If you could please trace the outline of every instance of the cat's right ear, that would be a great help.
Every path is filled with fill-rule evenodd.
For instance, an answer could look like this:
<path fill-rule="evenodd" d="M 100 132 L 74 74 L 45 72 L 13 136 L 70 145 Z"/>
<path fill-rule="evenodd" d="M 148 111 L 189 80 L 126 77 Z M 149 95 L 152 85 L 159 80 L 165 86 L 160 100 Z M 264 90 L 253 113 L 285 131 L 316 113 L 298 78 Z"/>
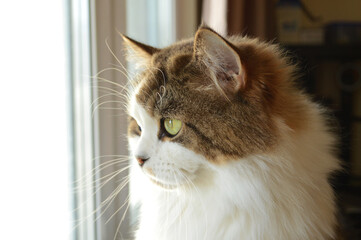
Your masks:
<path fill-rule="evenodd" d="M 246 84 L 246 72 L 239 55 L 230 42 L 211 29 L 205 26 L 201 26 L 196 33 L 194 43 L 194 57 L 196 61 L 200 62 L 207 67 L 210 78 L 212 79 L 216 87 L 228 98 L 230 98 L 237 94 L 240 90 L 244 89 Z"/>
<path fill-rule="evenodd" d="M 126 51 L 126 57 L 128 61 L 132 62 L 137 65 L 144 66 L 148 64 L 153 54 L 159 51 L 159 49 L 155 48 L 139 42 L 128 37 L 122 34 L 121 35 Z"/>

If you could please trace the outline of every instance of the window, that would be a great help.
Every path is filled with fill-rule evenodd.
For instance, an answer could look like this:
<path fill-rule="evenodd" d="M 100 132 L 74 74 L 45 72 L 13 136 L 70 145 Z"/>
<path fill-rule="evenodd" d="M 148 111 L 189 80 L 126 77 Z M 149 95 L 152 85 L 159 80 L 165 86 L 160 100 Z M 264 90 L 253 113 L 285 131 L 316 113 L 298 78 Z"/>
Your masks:
<path fill-rule="evenodd" d="M 0 184 L 1 194 L 0 203 L 1 239 L 37 239 L 41 240 L 56 239 L 63 240 L 72 238 L 72 228 L 71 195 L 69 191 L 71 172 L 71 148 L 69 142 L 70 133 L 69 88 L 67 62 L 67 50 L 64 5 L 64 1 L 35 0 L 31 1 L 23 0 L 21 1 L 5 1 L 0 4 L 0 27 L 1 31 L 0 48 L 1 87 L 0 100 L 0 157 L 1 165 Z"/>

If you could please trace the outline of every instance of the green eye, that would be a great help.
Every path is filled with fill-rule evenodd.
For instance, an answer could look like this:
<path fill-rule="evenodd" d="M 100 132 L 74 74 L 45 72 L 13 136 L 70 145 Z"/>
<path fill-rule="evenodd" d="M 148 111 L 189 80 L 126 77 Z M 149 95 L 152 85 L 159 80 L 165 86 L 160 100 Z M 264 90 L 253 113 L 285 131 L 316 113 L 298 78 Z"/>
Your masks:
<path fill-rule="evenodd" d="M 175 136 L 180 130 L 182 126 L 182 122 L 179 120 L 167 118 L 165 119 L 164 120 L 164 127 L 165 129 L 170 135 Z"/>

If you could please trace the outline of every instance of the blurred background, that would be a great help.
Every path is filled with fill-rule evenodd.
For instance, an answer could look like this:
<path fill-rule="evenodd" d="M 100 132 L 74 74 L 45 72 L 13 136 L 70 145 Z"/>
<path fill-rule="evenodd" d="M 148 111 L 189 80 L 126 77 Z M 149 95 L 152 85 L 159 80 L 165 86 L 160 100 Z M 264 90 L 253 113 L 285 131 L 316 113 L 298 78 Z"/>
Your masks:
<path fill-rule="evenodd" d="M 127 120 L 124 107 L 127 79 L 137 73 L 125 62 L 120 32 L 142 42 L 158 47 L 163 47 L 183 38 L 192 37 L 199 25 L 204 22 L 225 36 L 229 34 L 242 34 L 281 44 L 295 63 L 299 63 L 299 84 L 317 101 L 331 110 L 332 124 L 340 136 L 341 146 L 339 152 L 345 171 L 337 174 L 330 179 L 337 193 L 338 202 L 341 210 L 340 219 L 348 239 L 361 239 L 361 46 L 361 2 L 357 0 L 185 0 L 38 0 L 28 1 L 2 1 L 0 8 L 0 80 L 0 159 L 1 163 L 0 186 L 0 239 L 44 239 L 97 240 L 128 239 L 136 211 L 128 207 L 127 154 L 126 130 Z"/>

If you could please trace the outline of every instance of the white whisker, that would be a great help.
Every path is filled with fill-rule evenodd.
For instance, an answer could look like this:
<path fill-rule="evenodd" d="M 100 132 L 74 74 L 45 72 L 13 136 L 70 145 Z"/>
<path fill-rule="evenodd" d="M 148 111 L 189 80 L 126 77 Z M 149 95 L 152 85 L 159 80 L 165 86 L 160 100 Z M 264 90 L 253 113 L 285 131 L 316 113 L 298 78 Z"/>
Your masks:
<path fill-rule="evenodd" d="M 124 213 L 116 230 L 116 232 L 113 240 L 115 240 L 117 235 L 118 235 L 120 228 L 121 225 L 125 218 L 125 217 L 130 205 L 129 202 L 129 197 L 128 195 L 127 202 L 128 200 L 128 205 L 124 212 Z"/>
<path fill-rule="evenodd" d="M 111 49 L 109 45 L 107 38 L 105 42 L 108 49 L 112 55 L 116 60 L 118 63 L 124 70 L 127 74 L 128 76 L 129 74 L 129 73 L 126 68 L 125 68 L 121 62 L 115 54 Z"/>

